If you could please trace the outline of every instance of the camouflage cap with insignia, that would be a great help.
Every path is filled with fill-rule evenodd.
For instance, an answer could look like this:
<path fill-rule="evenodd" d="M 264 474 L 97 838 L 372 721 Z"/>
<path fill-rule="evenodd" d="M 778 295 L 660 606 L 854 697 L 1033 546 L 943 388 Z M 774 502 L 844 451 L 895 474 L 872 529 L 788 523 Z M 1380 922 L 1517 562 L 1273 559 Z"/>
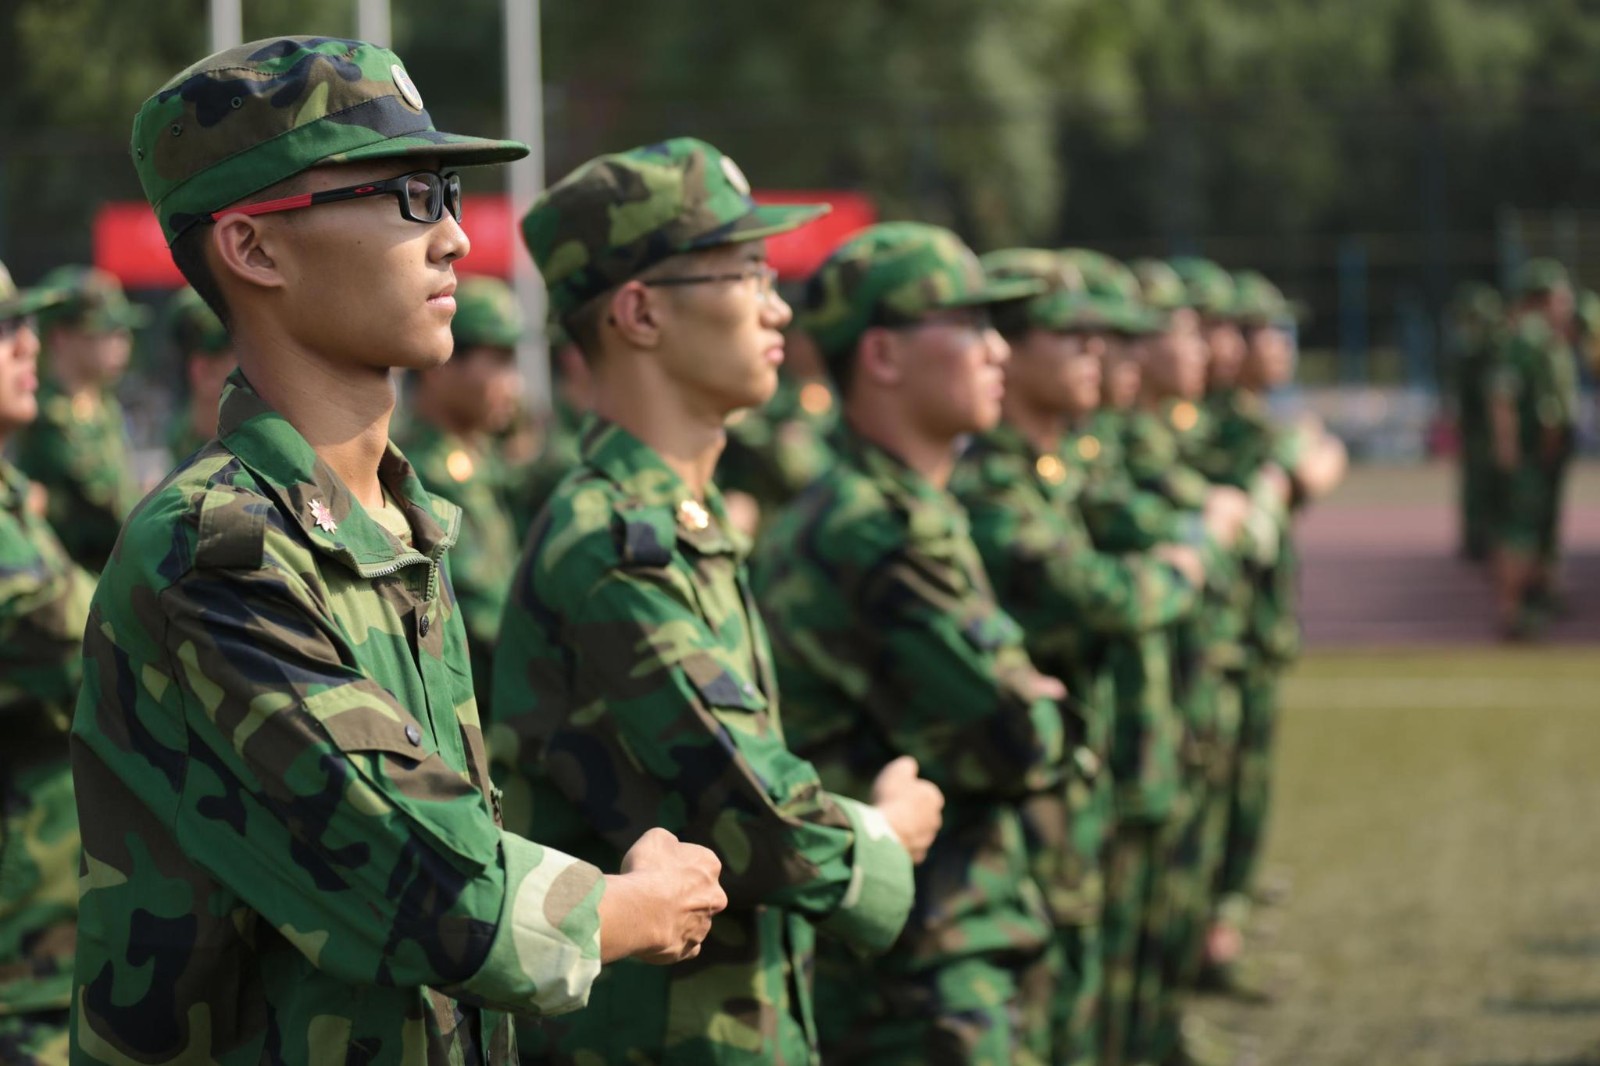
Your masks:
<path fill-rule="evenodd" d="M 196 354 L 216 355 L 228 351 L 231 345 L 227 328 L 193 288 L 185 286 L 177 291 L 170 299 L 165 310 L 167 330 L 177 351 L 183 355 Z"/>
<path fill-rule="evenodd" d="M 829 205 L 757 206 L 747 179 L 734 162 L 710 144 L 694 138 L 681 137 L 590 160 L 543 193 L 522 219 L 522 236 L 547 286 L 551 316 L 561 320 L 599 295 L 631 279 L 669 257 L 728 244 L 754 240 L 789 231 L 830 211 Z"/>
<path fill-rule="evenodd" d="M 1233 274 L 1234 288 L 1233 315 L 1241 324 L 1249 326 L 1275 326 L 1283 328 L 1293 327 L 1299 317 L 1298 311 L 1277 286 L 1257 270 L 1245 270 Z"/>
<path fill-rule="evenodd" d="M 11 319 L 35 314 L 63 301 L 65 294 L 55 290 L 40 288 L 22 290 L 17 287 L 4 264 L 0 262 L 0 320 Z"/>
<path fill-rule="evenodd" d="M 1169 264 L 1186 286 L 1188 304 L 1204 316 L 1212 318 L 1228 318 L 1234 316 L 1236 294 L 1233 276 L 1215 262 L 1198 257 L 1186 256 L 1172 259 Z"/>
<path fill-rule="evenodd" d="M 1008 249 L 986 253 L 979 258 L 987 276 L 996 281 L 1031 280 L 1044 284 L 1046 289 L 1036 295 L 996 305 L 993 312 L 995 324 L 1003 334 L 1016 335 L 1033 328 L 1056 331 L 1066 331 L 1078 328 L 1096 312 L 1087 293 L 1081 270 L 1057 253 L 1040 249 Z"/>
<path fill-rule="evenodd" d="M 451 323 L 452 336 L 458 348 L 472 346 L 513 347 L 521 340 L 524 328 L 524 316 L 511 287 L 498 279 L 480 276 L 463 278 L 455 291 L 456 311 Z"/>
<path fill-rule="evenodd" d="M 850 354 L 863 333 L 871 328 L 911 325 L 933 311 L 985 306 L 1041 294 L 1049 285 L 1033 278 L 1001 280 L 988 277 L 976 254 L 951 231 L 936 226 L 913 222 L 880 223 L 861 231 L 835 250 L 810 279 L 798 325 L 810 334 L 830 363 Z"/>
<path fill-rule="evenodd" d="M 155 210 L 169 243 L 188 227 L 207 220 L 212 213 L 318 165 L 407 157 L 437 157 L 446 165 L 463 166 L 504 162 L 526 156 L 528 147 L 516 141 L 481 139 L 436 130 L 421 97 L 395 53 L 366 42 L 324 37 L 282 37 L 248 43 L 213 54 L 174 76 L 141 106 L 134 120 L 131 149 L 144 194 Z"/>
<path fill-rule="evenodd" d="M 1560 289 L 1572 289 L 1567 269 L 1559 262 L 1550 258 L 1534 258 L 1523 263 L 1516 272 L 1512 288 L 1516 298 L 1521 299 L 1545 294 Z"/>
<path fill-rule="evenodd" d="M 52 270 L 39 281 L 38 288 L 54 293 L 57 298 L 50 307 L 40 312 L 41 329 L 64 325 L 105 333 L 136 329 L 148 324 L 150 317 L 147 309 L 128 300 L 117 277 L 105 271 L 85 265 L 67 265 Z"/>

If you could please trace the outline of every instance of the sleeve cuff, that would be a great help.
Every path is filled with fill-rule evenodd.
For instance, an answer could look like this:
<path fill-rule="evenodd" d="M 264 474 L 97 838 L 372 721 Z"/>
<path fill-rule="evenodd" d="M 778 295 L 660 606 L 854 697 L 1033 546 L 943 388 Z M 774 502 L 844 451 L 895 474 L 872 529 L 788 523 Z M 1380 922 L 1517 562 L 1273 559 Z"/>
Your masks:
<path fill-rule="evenodd" d="M 865 955 L 882 954 L 893 945 L 908 918 L 915 892 L 911 859 L 882 814 L 871 806 L 840 796 L 832 797 L 845 813 L 854 833 L 853 859 L 850 881 L 842 901 L 832 915 L 817 924 L 818 929 Z"/>
<path fill-rule="evenodd" d="M 484 966 L 461 989 L 488 1004 L 519 1013 L 557 1014 L 584 1007 L 601 968 L 599 905 L 606 881 L 597 867 L 503 831 L 501 838 L 506 878 L 506 893 L 498 926 Z"/>

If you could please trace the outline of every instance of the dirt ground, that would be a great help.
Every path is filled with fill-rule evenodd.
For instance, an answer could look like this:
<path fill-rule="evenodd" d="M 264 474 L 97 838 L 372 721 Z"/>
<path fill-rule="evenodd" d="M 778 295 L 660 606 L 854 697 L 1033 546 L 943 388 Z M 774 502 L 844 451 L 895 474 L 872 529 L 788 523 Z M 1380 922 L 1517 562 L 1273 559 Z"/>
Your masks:
<path fill-rule="evenodd" d="M 1507 649 L 1494 645 L 1472 609 L 1487 593 L 1475 570 L 1453 560 L 1448 478 L 1439 470 L 1365 472 L 1308 523 L 1305 536 L 1307 629 L 1313 647 L 1287 683 L 1277 776 L 1278 797 L 1266 864 L 1293 884 L 1286 902 L 1257 912 L 1250 943 L 1279 980 L 1280 998 L 1268 1007 L 1203 1000 L 1202 1016 L 1247 1039 L 1270 1066 L 1600 1066 L 1600 470 L 1584 469 L 1567 522 L 1573 543 L 1568 572 L 1574 610 L 1550 647 Z"/>

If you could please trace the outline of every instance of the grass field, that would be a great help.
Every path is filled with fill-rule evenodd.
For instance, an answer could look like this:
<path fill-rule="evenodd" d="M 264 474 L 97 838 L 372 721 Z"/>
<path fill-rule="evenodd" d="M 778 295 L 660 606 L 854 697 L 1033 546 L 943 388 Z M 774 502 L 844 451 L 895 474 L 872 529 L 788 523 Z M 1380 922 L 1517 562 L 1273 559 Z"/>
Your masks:
<path fill-rule="evenodd" d="M 1324 653 L 1307 658 L 1288 681 L 1278 764 L 1278 799 L 1266 866 L 1291 878 L 1294 891 L 1282 905 L 1260 911 L 1252 944 L 1286 977 L 1280 1002 L 1262 1008 L 1203 1000 L 1204 1016 L 1254 1041 L 1269 1066 L 1495 1066 L 1600 1064 L 1600 653 L 1592 649 L 1513 651 L 1467 649 L 1384 655 Z"/>

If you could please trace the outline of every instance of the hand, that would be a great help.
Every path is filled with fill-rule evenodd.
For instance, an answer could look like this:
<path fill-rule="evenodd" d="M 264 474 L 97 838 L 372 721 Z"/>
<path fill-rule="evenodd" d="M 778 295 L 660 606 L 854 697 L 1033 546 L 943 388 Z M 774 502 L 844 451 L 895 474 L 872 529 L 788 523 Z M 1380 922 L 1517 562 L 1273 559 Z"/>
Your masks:
<path fill-rule="evenodd" d="M 1209 535 L 1225 547 L 1231 547 L 1237 540 L 1250 509 L 1249 499 L 1242 491 L 1231 486 L 1216 486 L 1210 490 L 1204 508 L 1204 525 Z"/>
<path fill-rule="evenodd" d="M 1200 552 L 1194 547 L 1173 543 L 1163 543 L 1156 546 L 1151 553 L 1157 560 L 1165 563 L 1177 570 L 1197 589 L 1205 585 L 1205 569 Z"/>
<path fill-rule="evenodd" d="M 712 916 L 726 908 L 727 898 L 718 881 L 722 865 L 713 852 L 698 845 L 683 842 L 665 829 L 653 828 L 640 837 L 622 859 L 620 875 L 607 876 L 607 888 L 600 904 L 602 960 L 607 962 L 628 956 L 653 965 L 667 965 L 695 957 L 709 932 Z"/>
<path fill-rule="evenodd" d="M 942 824 L 943 793 L 935 784 L 919 777 L 917 760 L 909 756 L 902 756 L 888 763 L 879 773 L 872 787 L 872 804 L 885 818 L 915 863 L 923 861 Z"/>

